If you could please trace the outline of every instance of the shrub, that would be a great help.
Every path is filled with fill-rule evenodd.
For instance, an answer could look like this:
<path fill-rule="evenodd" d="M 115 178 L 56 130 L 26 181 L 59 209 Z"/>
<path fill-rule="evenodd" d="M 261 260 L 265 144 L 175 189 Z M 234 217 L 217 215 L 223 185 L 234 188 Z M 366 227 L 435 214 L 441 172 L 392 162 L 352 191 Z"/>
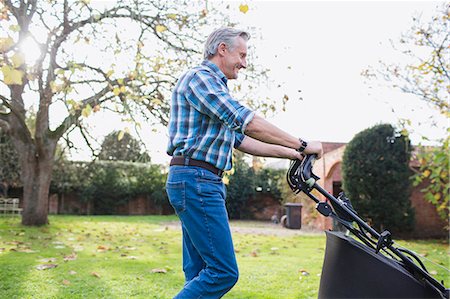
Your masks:
<path fill-rule="evenodd" d="M 261 169 L 255 172 L 244 159 L 244 154 L 239 152 L 235 152 L 235 156 L 233 162 L 233 172 L 229 177 L 229 181 L 227 185 L 227 191 L 226 206 L 230 218 L 237 219 L 249 218 L 251 216 L 247 204 L 248 200 L 254 197 L 257 192 L 261 192 L 268 193 L 280 202 L 282 201 L 281 189 L 285 179 L 285 170 Z"/>
<path fill-rule="evenodd" d="M 94 214 L 114 214 L 118 206 L 138 196 L 145 196 L 148 200 L 152 200 L 156 205 L 160 205 L 166 201 L 166 194 L 164 188 L 166 175 L 162 171 L 160 166 L 143 163 L 116 161 L 98 161 L 94 163 L 82 162 L 64 162 L 55 166 L 53 179 L 51 186 L 52 191 L 58 193 L 67 193 L 72 192 L 78 195 L 81 201 L 91 201 L 94 205 Z"/>
<path fill-rule="evenodd" d="M 388 124 L 380 124 L 359 133 L 352 139 L 345 149 L 342 166 L 343 182 L 343 188 L 358 213 L 365 219 L 370 219 L 373 227 L 379 230 L 388 228 L 392 231 L 407 231 L 412 229 L 414 215 L 410 202 L 411 185 L 410 180 L 411 172 L 408 166 L 411 154 L 409 140 L 405 137 L 396 133 L 394 128 Z"/>

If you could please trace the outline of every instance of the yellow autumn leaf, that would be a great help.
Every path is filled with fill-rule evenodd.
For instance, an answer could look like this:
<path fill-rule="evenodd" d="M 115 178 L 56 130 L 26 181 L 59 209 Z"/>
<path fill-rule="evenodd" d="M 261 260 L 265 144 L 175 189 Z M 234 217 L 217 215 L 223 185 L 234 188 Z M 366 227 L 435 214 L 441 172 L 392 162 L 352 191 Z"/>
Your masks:
<path fill-rule="evenodd" d="M 248 5 L 246 4 L 242 4 L 239 6 L 239 10 L 243 13 L 246 14 L 249 9 Z"/>
<path fill-rule="evenodd" d="M 167 30 L 167 27 L 163 25 L 159 24 L 158 26 L 157 24 L 155 28 L 157 32 L 161 33 Z"/>
<path fill-rule="evenodd" d="M 24 64 L 25 60 L 24 56 L 20 53 L 15 53 L 12 57 L 11 59 L 14 67 L 17 68 Z"/>
<path fill-rule="evenodd" d="M 162 103 L 162 101 L 158 99 L 154 98 L 156 99 L 152 99 L 151 102 L 153 104 L 157 106 L 161 105 Z"/>
<path fill-rule="evenodd" d="M 13 39 L 10 37 L 6 38 L 0 38 L 0 53 L 3 53 L 9 50 L 14 43 Z"/>
<path fill-rule="evenodd" d="M 106 75 L 108 78 L 111 77 L 114 72 L 114 70 L 109 70 L 106 74 Z"/>
<path fill-rule="evenodd" d="M 24 75 L 22 71 L 15 69 L 7 65 L 4 65 L 1 69 L 4 78 L 3 80 L 6 85 L 16 85 L 14 84 L 20 85 L 23 83 L 22 79 Z"/>
<path fill-rule="evenodd" d="M 57 93 L 60 92 L 64 89 L 64 85 L 62 84 L 58 85 L 55 81 L 51 81 L 53 82 L 50 82 L 50 86 L 53 93 Z"/>
<path fill-rule="evenodd" d="M 119 87 L 115 87 L 113 90 L 114 95 L 117 96 L 120 94 L 120 88 Z"/>
<path fill-rule="evenodd" d="M 11 25 L 9 26 L 9 30 L 11 30 L 13 32 L 19 32 L 20 30 L 20 25 L 16 24 L 17 25 Z"/>
<path fill-rule="evenodd" d="M 119 141 L 124 137 L 124 131 L 120 131 L 117 138 L 118 138 L 118 142 Z"/>
<path fill-rule="evenodd" d="M 120 88 L 120 92 L 123 93 L 127 92 L 126 91 L 126 87 L 125 86 L 121 86 Z"/>
<path fill-rule="evenodd" d="M 436 193 L 434 196 L 434 197 L 436 200 L 440 200 L 441 196 L 441 194 L 440 193 Z"/>
<path fill-rule="evenodd" d="M 423 172 L 423 176 L 426 177 L 430 177 L 428 176 L 432 173 L 431 172 L 430 170 L 426 170 Z"/>
<path fill-rule="evenodd" d="M 167 16 L 166 14 L 167 18 L 174 20 L 176 19 L 177 15 L 175 14 L 167 14 Z"/>
<path fill-rule="evenodd" d="M 82 113 L 83 117 L 88 118 L 92 111 L 92 106 L 91 108 L 90 104 L 87 104 L 85 108 L 82 111 Z"/>

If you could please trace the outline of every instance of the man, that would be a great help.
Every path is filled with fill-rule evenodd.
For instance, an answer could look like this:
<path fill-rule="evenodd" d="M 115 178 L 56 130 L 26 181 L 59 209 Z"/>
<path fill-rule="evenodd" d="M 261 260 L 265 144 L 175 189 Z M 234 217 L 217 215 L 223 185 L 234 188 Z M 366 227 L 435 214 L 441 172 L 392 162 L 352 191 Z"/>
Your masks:
<path fill-rule="evenodd" d="M 247 43 L 250 37 L 248 33 L 231 28 L 222 28 L 215 31 L 208 37 L 205 46 L 203 63 L 181 76 L 173 91 L 169 127 L 169 143 L 167 152 L 172 157 L 166 188 L 170 201 L 181 221 L 183 237 L 183 269 L 186 281 L 183 288 L 175 298 L 220 298 L 234 286 L 238 278 L 238 270 L 225 205 L 225 189 L 222 179 L 223 172 L 232 168 L 232 147 L 253 155 L 294 159 L 303 159 L 302 154 L 317 154 L 320 159 L 322 152 L 321 142 L 307 142 L 292 136 L 266 121 L 232 98 L 228 91 L 227 80 L 237 79 L 239 70 L 246 67 Z"/>

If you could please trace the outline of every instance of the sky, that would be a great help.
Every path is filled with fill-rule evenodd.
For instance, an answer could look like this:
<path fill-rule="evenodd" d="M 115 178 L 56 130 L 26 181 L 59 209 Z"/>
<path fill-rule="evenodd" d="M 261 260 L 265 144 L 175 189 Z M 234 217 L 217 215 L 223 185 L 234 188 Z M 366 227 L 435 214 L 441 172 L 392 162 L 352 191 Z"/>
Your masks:
<path fill-rule="evenodd" d="M 399 58 L 398 53 L 392 48 L 390 40 L 398 41 L 401 34 L 411 27 L 413 15 L 421 14 L 425 17 L 431 15 L 439 2 L 423 1 L 346 1 L 313 1 L 234 1 L 229 3 L 231 7 L 235 6 L 235 13 L 231 18 L 238 23 L 238 27 L 248 30 L 262 39 L 255 38 L 250 40 L 257 54 L 256 62 L 270 69 L 269 77 L 279 82 L 283 82 L 284 93 L 291 95 L 285 111 L 269 117 L 268 120 L 293 135 L 308 140 L 317 140 L 331 142 L 349 142 L 358 132 L 380 123 L 388 123 L 397 124 L 400 117 L 412 119 L 415 132 L 412 136 L 413 143 L 419 143 L 421 134 L 433 138 L 442 137 L 442 131 L 428 127 L 430 114 L 443 126 L 448 126 L 448 120 L 432 113 L 432 109 L 414 97 L 379 86 L 377 82 L 368 85 L 360 73 L 370 66 L 376 66 L 379 60 L 396 62 Z M 141 133 L 153 162 L 158 163 L 166 163 L 171 159 L 165 153 L 167 142 L 166 129 L 162 127 L 152 128 L 144 125 Z M 106 135 L 113 129 L 109 126 L 96 126 L 94 118 L 92 123 L 98 136 Z M 72 159 L 86 159 L 89 154 L 87 149 L 74 154 Z M 116 123 L 115 130 L 130 126 L 111 119 L 107 123 Z M 245 14 L 239 11 L 240 4 L 247 4 L 249 9 Z M 247 59 L 252 63 L 252 56 Z"/>

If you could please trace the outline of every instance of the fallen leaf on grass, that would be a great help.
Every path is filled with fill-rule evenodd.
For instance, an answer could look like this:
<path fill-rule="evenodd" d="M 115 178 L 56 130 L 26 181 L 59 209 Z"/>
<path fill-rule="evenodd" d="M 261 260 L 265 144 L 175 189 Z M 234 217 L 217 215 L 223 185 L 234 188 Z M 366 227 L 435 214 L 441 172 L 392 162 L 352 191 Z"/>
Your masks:
<path fill-rule="evenodd" d="M 437 275 L 438 274 L 437 271 L 433 270 L 429 272 L 431 275 Z"/>
<path fill-rule="evenodd" d="M 70 285 L 71 284 L 70 281 L 69 281 L 65 279 L 61 282 L 65 285 Z"/>
<path fill-rule="evenodd" d="M 24 243 L 20 241 L 10 241 L 5 243 L 7 245 L 19 245 Z"/>
<path fill-rule="evenodd" d="M 308 276 L 311 274 L 304 269 L 300 269 L 299 272 L 300 273 L 302 273 L 300 274 L 304 276 Z"/>
<path fill-rule="evenodd" d="M 19 248 L 16 250 L 17 252 L 28 253 L 33 253 L 37 252 L 35 251 L 30 248 L 24 247 L 26 248 Z"/>
<path fill-rule="evenodd" d="M 91 275 L 97 278 L 101 278 L 101 275 L 100 274 L 96 272 L 92 272 Z"/>
<path fill-rule="evenodd" d="M 259 253 L 259 249 L 257 249 L 253 250 L 250 254 L 250 256 L 254 257 L 258 257 Z"/>
<path fill-rule="evenodd" d="M 39 270 L 45 270 L 55 268 L 59 265 L 56 264 L 43 264 L 36 266 L 36 269 Z"/>
<path fill-rule="evenodd" d="M 68 272 L 70 275 L 74 275 L 78 273 L 77 272 L 72 270 Z"/>
<path fill-rule="evenodd" d="M 154 273 L 167 273 L 167 270 L 163 268 L 154 268 L 156 269 L 152 269 L 151 272 Z"/>
<path fill-rule="evenodd" d="M 52 263 L 56 262 L 57 259 L 55 258 L 42 258 L 44 259 L 40 259 L 39 262 L 49 264 L 47 263 Z"/>
<path fill-rule="evenodd" d="M 110 249 L 108 247 L 103 245 L 99 245 L 97 248 L 97 252 L 104 252 Z"/>
<path fill-rule="evenodd" d="M 67 256 L 66 256 L 63 258 L 65 262 L 70 261 L 76 260 L 77 259 L 77 255 L 74 251 L 73 253 Z"/>
<path fill-rule="evenodd" d="M 135 256 L 128 256 L 127 259 L 135 260 L 138 258 Z"/>

